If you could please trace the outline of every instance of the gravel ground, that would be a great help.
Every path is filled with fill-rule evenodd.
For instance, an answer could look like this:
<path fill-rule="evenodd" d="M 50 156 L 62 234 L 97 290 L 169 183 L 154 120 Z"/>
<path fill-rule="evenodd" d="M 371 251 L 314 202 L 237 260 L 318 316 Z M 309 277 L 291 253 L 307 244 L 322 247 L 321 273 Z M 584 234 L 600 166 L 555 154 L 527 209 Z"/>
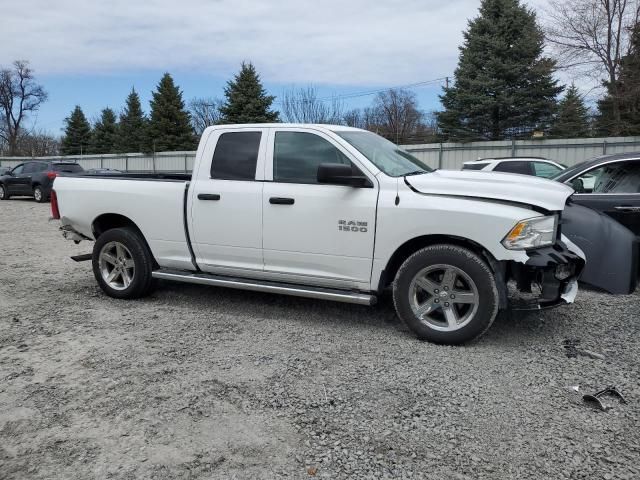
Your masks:
<path fill-rule="evenodd" d="M 151 478 L 418 478 L 443 479 L 640 478 L 640 295 L 614 297 L 582 291 L 575 305 L 541 313 L 500 317 L 484 338 L 466 347 L 438 346 L 417 341 L 396 319 L 389 297 L 373 308 L 208 287 L 163 283 L 152 297 L 138 301 L 118 301 L 104 296 L 94 282 L 89 263 L 75 264 L 68 256 L 90 252 L 91 245 L 63 241 L 55 223 L 48 223 L 49 206 L 19 199 L 0 203 L 0 319 L 0 479 Z M 618 386 L 630 402 L 602 413 L 584 405 L 580 397 L 611 384 Z M 605 355 L 604 359 L 584 357 L 567 358 L 562 343 L 564 339 L 581 339 L 580 346 Z"/>

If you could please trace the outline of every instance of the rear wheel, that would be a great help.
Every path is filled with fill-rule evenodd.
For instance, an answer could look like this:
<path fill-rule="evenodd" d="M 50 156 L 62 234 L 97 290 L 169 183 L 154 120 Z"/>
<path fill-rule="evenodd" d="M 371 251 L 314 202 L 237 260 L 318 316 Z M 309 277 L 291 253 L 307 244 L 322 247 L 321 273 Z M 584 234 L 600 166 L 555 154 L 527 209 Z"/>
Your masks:
<path fill-rule="evenodd" d="M 42 203 L 46 201 L 46 197 L 42 188 L 40 185 L 34 187 L 33 192 L 33 196 L 36 202 L 38 203 Z"/>
<path fill-rule="evenodd" d="M 150 294 L 154 284 L 152 276 L 153 258 L 146 244 L 138 231 L 131 228 L 116 228 L 103 233 L 97 240 L 94 246 L 92 260 L 94 275 L 98 283 L 104 292 L 111 297 L 125 299 L 139 298 Z"/>
<path fill-rule="evenodd" d="M 435 245 L 420 250 L 408 258 L 400 268 L 393 285 L 393 297 L 397 313 L 407 326 L 421 339 L 438 343 L 457 344 L 468 342 L 482 335 L 492 324 L 497 314 L 499 302 L 498 291 L 495 277 L 486 263 L 477 255 L 468 249 L 452 245 Z"/>
<path fill-rule="evenodd" d="M 7 188 L 4 184 L 0 184 L 0 201 L 3 200 L 9 200 L 10 198 Z"/>

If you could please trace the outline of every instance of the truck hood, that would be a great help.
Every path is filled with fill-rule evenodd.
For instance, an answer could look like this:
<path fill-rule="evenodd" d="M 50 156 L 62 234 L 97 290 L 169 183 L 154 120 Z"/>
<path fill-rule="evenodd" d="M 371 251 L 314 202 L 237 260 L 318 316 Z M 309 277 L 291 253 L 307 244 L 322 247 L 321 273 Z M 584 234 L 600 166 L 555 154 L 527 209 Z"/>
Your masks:
<path fill-rule="evenodd" d="M 436 170 L 430 173 L 405 177 L 406 183 L 416 191 L 423 194 L 442 195 L 488 199 L 512 202 L 539 207 L 551 211 L 562 211 L 569 196 L 573 194 L 573 189 L 561 183 L 526 175 L 493 172 Z"/>

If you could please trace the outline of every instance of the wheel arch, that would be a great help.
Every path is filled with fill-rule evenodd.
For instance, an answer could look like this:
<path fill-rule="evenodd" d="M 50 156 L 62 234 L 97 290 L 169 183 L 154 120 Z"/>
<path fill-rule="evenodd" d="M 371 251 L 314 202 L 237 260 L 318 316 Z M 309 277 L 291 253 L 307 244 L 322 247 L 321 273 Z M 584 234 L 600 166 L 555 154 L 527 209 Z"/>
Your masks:
<path fill-rule="evenodd" d="M 159 267 L 152 250 L 149 245 L 142 231 L 134 221 L 125 215 L 114 213 L 104 213 L 94 219 L 91 225 L 91 228 L 95 241 L 104 233 L 109 230 L 116 228 L 132 228 L 139 234 L 152 256 L 154 265 L 154 269 Z"/>
<path fill-rule="evenodd" d="M 438 244 L 447 244 L 454 245 L 468 249 L 475 253 L 485 260 L 491 270 L 496 276 L 497 281 L 504 285 L 504 262 L 497 261 L 493 255 L 484 247 L 480 244 L 467 238 L 451 235 L 434 234 L 432 235 L 424 235 L 413 238 L 400 245 L 389 258 L 380 278 L 378 289 L 379 293 L 392 283 L 400 267 L 404 262 L 408 258 L 417 251 L 423 248 Z M 506 300 L 501 291 L 501 303 Z M 504 290 L 499 287 L 499 291 Z"/>

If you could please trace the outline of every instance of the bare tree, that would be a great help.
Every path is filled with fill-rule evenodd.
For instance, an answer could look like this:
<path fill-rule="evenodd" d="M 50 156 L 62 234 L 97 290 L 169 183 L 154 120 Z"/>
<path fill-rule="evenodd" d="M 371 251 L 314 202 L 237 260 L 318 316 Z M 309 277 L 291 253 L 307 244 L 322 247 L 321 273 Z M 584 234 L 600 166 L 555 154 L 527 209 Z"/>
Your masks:
<path fill-rule="evenodd" d="M 640 5 L 639 0 L 552 0 L 548 14 L 549 20 L 546 30 L 546 37 L 556 51 L 558 63 L 561 67 L 579 69 L 585 74 L 600 80 L 605 80 L 614 100 L 612 106 L 612 113 L 616 121 L 620 120 L 620 104 L 617 90 L 621 59 L 629 50 L 632 27 L 639 21 Z"/>
<path fill-rule="evenodd" d="M 35 157 L 55 155 L 59 154 L 60 146 L 60 140 L 44 130 L 36 130 L 28 132 L 24 132 L 19 136 L 17 144 L 17 152 L 19 155 Z"/>
<path fill-rule="evenodd" d="M 336 124 L 342 123 L 343 119 L 343 104 L 338 98 L 330 98 L 324 99 L 319 97 L 314 86 L 306 86 L 308 87 L 296 89 L 294 88 L 285 91 L 282 97 L 282 113 L 285 121 L 295 123 L 313 123 Z"/>
<path fill-rule="evenodd" d="M 18 141 L 24 121 L 28 115 L 37 111 L 42 103 L 47 100 L 47 94 L 41 86 L 35 82 L 33 72 L 27 61 L 15 61 L 12 68 L 0 68 L 0 138 L 4 139 L 8 145 L 9 155 L 17 154 Z"/>
<path fill-rule="evenodd" d="M 220 112 L 220 108 L 223 104 L 222 100 L 214 98 L 194 98 L 189 103 L 189 108 L 191 115 L 191 119 L 192 125 L 196 133 L 200 135 L 208 126 L 215 125 L 221 122 L 222 116 Z"/>
<path fill-rule="evenodd" d="M 418 109 L 417 100 L 415 94 L 407 90 L 401 89 L 390 89 L 376 95 L 373 106 L 373 110 L 375 115 L 375 122 L 378 128 L 377 133 L 398 144 L 408 141 L 416 132 L 422 128 L 422 121 L 423 115 Z"/>

